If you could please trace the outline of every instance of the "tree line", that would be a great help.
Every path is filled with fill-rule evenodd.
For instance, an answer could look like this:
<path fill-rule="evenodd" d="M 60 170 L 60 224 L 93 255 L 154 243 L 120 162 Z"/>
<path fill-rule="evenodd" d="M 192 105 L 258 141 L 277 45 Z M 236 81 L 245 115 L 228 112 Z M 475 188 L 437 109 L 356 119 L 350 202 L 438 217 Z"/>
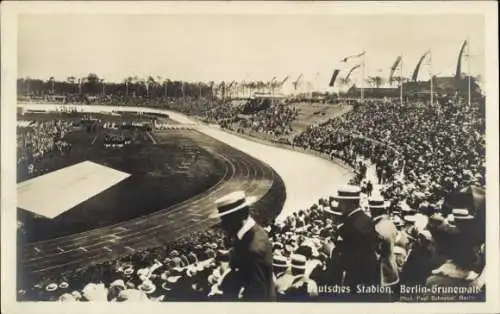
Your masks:
<path fill-rule="evenodd" d="M 222 96 L 249 95 L 255 92 L 260 92 L 264 91 L 269 92 L 275 91 L 283 85 L 283 82 L 278 82 L 274 81 L 268 82 L 259 81 L 253 82 L 224 82 L 216 83 L 212 81 L 208 82 L 189 82 L 177 80 L 164 79 L 160 76 L 143 78 L 137 76 L 124 78 L 122 82 L 108 82 L 103 78 L 94 73 L 89 73 L 86 77 L 78 78 L 72 76 L 63 81 L 51 77 L 47 80 L 37 79 L 26 77 L 17 79 L 17 88 L 18 96 L 42 97 L 50 95 L 58 95 L 62 96 L 75 95 L 80 95 L 102 97 L 111 95 L 113 96 L 147 98 L 178 98 L 182 97 L 197 98 L 202 98 Z"/>

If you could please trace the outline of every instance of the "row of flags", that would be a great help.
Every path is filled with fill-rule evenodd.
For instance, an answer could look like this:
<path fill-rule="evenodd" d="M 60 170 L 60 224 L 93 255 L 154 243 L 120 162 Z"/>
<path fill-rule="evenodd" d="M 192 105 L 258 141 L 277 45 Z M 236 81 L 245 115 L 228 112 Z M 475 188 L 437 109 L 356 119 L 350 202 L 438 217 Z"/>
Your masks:
<path fill-rule="evenodd" d="M 431 51 L 427 50 L 420 58 L 413 72 L 411 77 L 412 81 L 417 81 L 421 66 L 427 57 L 430 65 L 431 59 L 430 60 Z M 466 39 L 461 46 L 458 58 L 456 72 L 454 77 L 459 78 L 461 74 L 461 63 L 464 55 L 465 49 L 468 45 L 468 41 Z M 390 68 L 389 83 L 392 84 L 396 70 L 401 69 L 403 60 L 402 56 L 398 56 Z M 339 63 L 348 63 L 354 60 L 357 60 L 362 57 L 366 56 L 366 51 L 356 54 L 347 56 L 341 59 Z M 356 64 L 350 68 L 347 74 L 343 80 L 344 82 L 348 82 L 353 72 L 357 69 L 364 65 L 364 60 L 360 63 Z M 341 71 L 341 70 L 337 68 L 333 72 L 330 80 L 328 85 L 331 87 L 334 87 L 336 81 Z"/>
<path fill-rule="evenodd" d="M 347 56 L 339 60 L 339 63 L 347 64 L 351 65 L 345 76 L 342 80 L 344 84 L 348 83 L 353 73 L 365 64 L 364 58 L 368 52 L 363 51 L 359 53 Z M 245 80 L 242 84 L 235 81 L 228 83 L 224 82 L 217 84 L 210 82 L 209 85 L 211 90 L 216 93 L 220 91 L 226 92 L 225 91 L 240 87 L 245 87 Z M 394 76 L 397 70 L 402 68 L 403 57 L 400 54 L 392 64 L 390 68 L 388 81 L 390 85 L 394 80 Z M 412 81 L 417 81 L 421 66 L 426 58 L 429 57 L 429 63 L 431 50 L 427 50 L 419 59 L 411 77 Z M 461 46 L 458 58 L 455 77 L 459 78 L 461 74 L 461 63 L 464 55 L 465 49 L 468 45 L 468 41 L 466 39 Z M 263 84 L 267 86 L 258 86 L 261 87 L 265 87 L 272 88 L 275 82 L 274 86 L 281 87 L 290 79 L 289 74 L 280 81 L 276 83 L 277 77 L 275 76 L 269 81 Z M 330 80 L 328 86 L 333 87 L 338 79 L 342 69 L 336 68 L 333 72 Z M 291 82 L 294 90 L 297 90 L 298 86 L 303 80 L 303 74 L 301 73 L 295 80 Z M 158 84 L 154 77 L 149 76 L 145 83 L 146 89 L 149 90 L 149 85 Z M 78 79 L 78 86 L 80 90 L 84 84 L 89 80 L 85 77 Z M 128 80 L 125 80 L 125 85 L 129 85 Z M 184 84 L 183 83 L 182 90 L 184 94 Z M 317 78 L 319 74 L 318 72 L 315 78 Z M 52 76 L 50 80 L 54 81 Z M 358 61 L 362 58 L 361 62 Z"/>
<path fill-rule="evenodd" d="M 366 55 L 366 51 L 363 51 L 363 52 L 345 57 L 340 60 L 340 63 L 347 63 L 353 60 L 358 60 L 358 59 L 363 57 Z M 346 76 L 343 80 L 348 81 L 352 73 L 357 69 L 361 67 L 361 65 L 364 65 L 364 58 L 363 61 L 359 64 L 357 64 L 351 67 Z M 340 72 L 340 69 L 335 69 L 330 80 L 329 85 L 331 87 L 333 87 L 338 76 Z"/>

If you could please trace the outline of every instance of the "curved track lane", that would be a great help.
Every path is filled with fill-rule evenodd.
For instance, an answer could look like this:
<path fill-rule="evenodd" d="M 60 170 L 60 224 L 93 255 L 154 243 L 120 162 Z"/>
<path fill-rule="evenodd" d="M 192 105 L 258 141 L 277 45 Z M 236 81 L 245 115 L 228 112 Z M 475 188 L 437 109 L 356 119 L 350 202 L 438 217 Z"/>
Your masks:
<path fill-rule="evenodd" d="M 209 151 L 223 160 L 225 165 L 225 174 L 219 182 L 207 191 L 183 202 L 148 215 L 108 226 L 62 237 L 28 244 L 22 249 L 21 262 L 25 270 L 36 275 L 59 272 L 84 266 L 93 263 L 97 263 L 123 256 L 150 247 L 159 246 L 194 232 L 206 230 L 218 222 L 218 219 L 209 218 L 209 214 L 214 210 L 214 201 L 225 194 L 238 189 L 243 189 L 250 195 L 262 198 L 271 188 L 275 173 L 269 166 L 223 143 L 214 140 L 209 144 L 200 144 L 201 147 Z"/>

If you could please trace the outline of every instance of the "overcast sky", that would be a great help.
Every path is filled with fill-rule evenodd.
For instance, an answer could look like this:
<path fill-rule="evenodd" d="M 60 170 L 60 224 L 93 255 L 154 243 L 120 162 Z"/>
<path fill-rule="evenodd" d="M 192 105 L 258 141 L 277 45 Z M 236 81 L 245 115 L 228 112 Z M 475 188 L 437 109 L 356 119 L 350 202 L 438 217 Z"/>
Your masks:
<path fill-rule="evenodd" d="M 461 43 L 469 37 L 472 57 L 471 70 L 474 75 L 480 74 L 484 76 L 484 18 L 479 15 L 383 15 L 373 16 L 350 15 L 179 15 L 24 15 L 19 17 L 18 38 L 18 76 L 48 79 L 51 75 L 60 81 L 70 76 L 80 77 L 93 72 L 108 81 L 120 81 L 129 76 L 145 77 L 149 75 L 172 79 L 194 81 L 269 80 L 275 75 L 279 80 L 289 75 L 294 79 L 301 73 L 319 88 L 326 88 L 333 69 L 340 66 L 338 61 L 343 57 L 366 50 L 366 75 L 381 75 L 388 78 L 390 67 L 398 55 L 403 54 L 404 76 L 410 76 L 420 56 L 428 49 L 432 49 L 432 71 L 440 75 L 450 75 L 454 73 Z M 425 64 L 421 70 L 420 79 L 428 78 L 429 67 Z M 362 73 L 353 73 L 353 79 L 358 80 Z M 341 69 L 356 65 L 354 61 Z M 468 71 L 465 62 L 462 71 Z"/>

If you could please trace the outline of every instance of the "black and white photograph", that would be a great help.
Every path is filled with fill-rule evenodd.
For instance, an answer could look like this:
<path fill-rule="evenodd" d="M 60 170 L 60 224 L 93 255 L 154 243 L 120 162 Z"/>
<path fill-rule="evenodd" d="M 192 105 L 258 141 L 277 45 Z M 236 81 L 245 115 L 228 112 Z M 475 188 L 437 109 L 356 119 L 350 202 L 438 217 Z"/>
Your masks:
<path fill-rule="evenodd" d="M 266 303 L 276 303 L 293 311 L 296 304 L 304 311 L 338 311 L 351 303 L 389 310 L 398 304 L 416 312 L 421 304 L 454 305 L 456 314 L 475 307 L 481 313 L 498 307 L 498 148 L 498 78 L 497 3 L 485 2 L 448 4 L 388 2 L 348 3 L 178 2 L 85 4 L 68 2 L 40 4 L 2 5 L 2 54 L 2 300 L 8 295 L 12 312 L 16 306 L 36 304 L 79 309 L 86 304 L 154 306 L 155 312 L 172 303 L 209 306 L 238 303 L 251 312 L 254 305 L 266 312 Z"/>

